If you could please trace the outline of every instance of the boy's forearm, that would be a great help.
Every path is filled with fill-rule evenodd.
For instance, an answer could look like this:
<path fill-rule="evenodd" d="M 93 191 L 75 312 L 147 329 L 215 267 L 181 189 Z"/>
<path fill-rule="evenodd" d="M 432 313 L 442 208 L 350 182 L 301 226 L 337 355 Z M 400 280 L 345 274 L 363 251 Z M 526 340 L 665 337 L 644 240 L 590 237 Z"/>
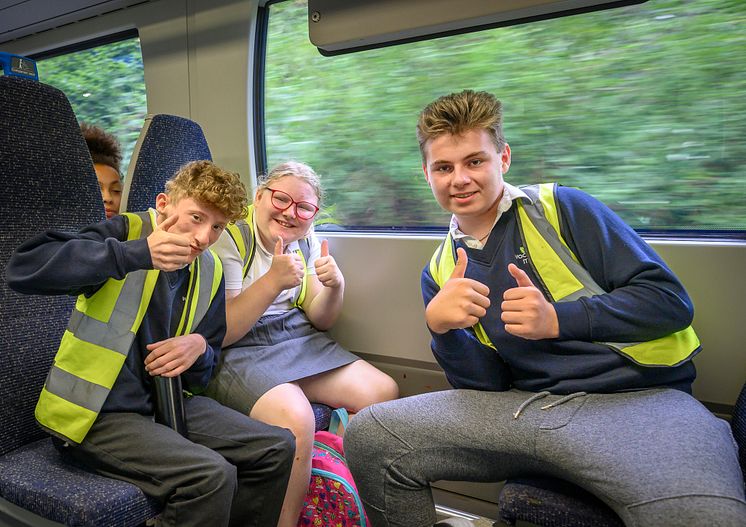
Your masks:
<path fill-rule="evenodd" d="M 117 233 L 97 225 L 76 233 L 49 231 L 41 234 L 23 243 L 13 254 L 6 269 L 6 277 L 10 287 L 19 292 L 30 294 L 79 294 L 93 291 L 109 278 L 122 279 L 128 272 L 149 268 L 150 260 L 145 240 L 122 242 L 113 235 Z"/>

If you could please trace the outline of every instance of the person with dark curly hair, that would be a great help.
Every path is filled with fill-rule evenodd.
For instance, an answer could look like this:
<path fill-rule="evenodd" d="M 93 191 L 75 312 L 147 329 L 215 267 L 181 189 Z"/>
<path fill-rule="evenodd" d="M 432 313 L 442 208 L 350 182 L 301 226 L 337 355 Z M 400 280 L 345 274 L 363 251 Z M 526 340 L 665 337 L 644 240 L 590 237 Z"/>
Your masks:
<path fill-rule="evenodd" d="M 119 213 L 122 191 L 122 178 L 120 170 L 120 164 L 122 159 L 121 146 L 116 137 L 97 126 L 86 123 L 81 123 L 81 129 L 92 158 L 100 190 L 102 195 L 107 220 Z"/>

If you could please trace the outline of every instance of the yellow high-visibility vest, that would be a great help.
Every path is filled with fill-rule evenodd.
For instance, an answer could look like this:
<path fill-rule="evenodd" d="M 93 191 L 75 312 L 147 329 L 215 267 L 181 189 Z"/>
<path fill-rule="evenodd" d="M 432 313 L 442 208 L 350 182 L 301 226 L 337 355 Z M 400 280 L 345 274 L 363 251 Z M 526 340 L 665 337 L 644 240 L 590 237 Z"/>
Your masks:
<path fill-rule="evenodd" d="M 149 304 L 159 275 L 159 270 L 141 270 L 127 274 L 123 280 L 110 279 L 92 296 L 79 295 L 36 406 L 35 415 L 38 423 L 51 433 L 74 443 L 82 442 L 98 415 L 124 363 Z M 222 263 L 211 251 L 206 251 L 189 266 L 190 277 L 187 297 L 176 335 L 187 335 L 204 317 L 218 289 L 222 276 Z M 155 227 L 155 210 L 141 213 L 123 213 L 128 219 L 127 241 L 146 238 Z"/>
<path fill-rule="evenodd" d="M 540 286 L 552 302 L 564 302 L 606 293 L 593 279 L 588 271 L 582 266 L 561 235 L 555 183 L 520 187 L 534 203 L 523 200 L 516 200 L 518 223 L 524 247 L 531 263 L 540 280 Z M 684 329 L 663 337 L 645 342 L 622 343 L 612 342 L 600 342 L 637 363 L 646 366 L 675 366 L 691 358 L 701 344 L 691 325 Z M 456 263 L 455 246 L 449 232 L 442 244 L 435 251 L 429 265 L 429 272 L 440 288 L 450 278 Z M 480 322 L 471 328 L 480 342 L 495 349 Z"/>
<path fill-rule="evenodd" d="M 238 250 L 243 264 L 242 268 L 244 273 L 241 275 L 245 278 L 253 261 L 256 250 L 256 245 L 253 227 L 254 206 L 253 204 L 248 207 L 248 212 L 246 217 L 228 225 L 226 229 Z M 307 262 L 310 256 L 310 245 L 307 238 L 298 239 L 299 247 L 295 252 L 301 256 L 304 267 L 304 273 L 300 288 L 297 297 L 293 300 L 293 305 L 300 308 L 305 298 L 307 289 Z"/>

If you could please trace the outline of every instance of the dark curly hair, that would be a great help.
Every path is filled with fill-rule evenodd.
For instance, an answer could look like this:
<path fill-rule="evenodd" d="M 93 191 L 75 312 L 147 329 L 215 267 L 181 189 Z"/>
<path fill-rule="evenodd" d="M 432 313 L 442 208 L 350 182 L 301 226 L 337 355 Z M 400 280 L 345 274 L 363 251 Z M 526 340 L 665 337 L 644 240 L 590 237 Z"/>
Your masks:
<path fill-rule="evenodd" d="M 92 159 L 95 164 L 102 164 L 112 167 L 121 177 L 120 164 L 122 157 L 121 148 L 119 142 L 116 137 L 97 126 L 84 123 L 80 123 L 81 131 L 86 142 Z"/>

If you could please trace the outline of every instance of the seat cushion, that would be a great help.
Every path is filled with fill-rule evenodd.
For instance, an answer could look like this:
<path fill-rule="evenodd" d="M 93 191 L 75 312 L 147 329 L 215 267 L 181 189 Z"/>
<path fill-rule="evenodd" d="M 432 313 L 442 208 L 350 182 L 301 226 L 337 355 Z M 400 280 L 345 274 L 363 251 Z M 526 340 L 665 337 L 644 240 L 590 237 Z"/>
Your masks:
<path fill-rule="evenodd" d="M 586 491 L 576 486 L 557 479 L 541 478 L 512 479 L 505 483 L 498 500 L 500 518 L 507 523 L 512 525 L 519 521 L 525 521 L 544 527 L 623 527 L 623 524 L 616 514 L 601 501 Z"/>
<path fill-rule="evenodd" d="M 0 496 L 20 507 L 50 520 L 73 526 L 127 527 L 140 525 L 157 515 L 160 509 L 156 501 L 145 496 L 139 488 L 129 483 L 100 476 L 66 463 L 48 437 L 19 448 L 0 457 Z"/>

